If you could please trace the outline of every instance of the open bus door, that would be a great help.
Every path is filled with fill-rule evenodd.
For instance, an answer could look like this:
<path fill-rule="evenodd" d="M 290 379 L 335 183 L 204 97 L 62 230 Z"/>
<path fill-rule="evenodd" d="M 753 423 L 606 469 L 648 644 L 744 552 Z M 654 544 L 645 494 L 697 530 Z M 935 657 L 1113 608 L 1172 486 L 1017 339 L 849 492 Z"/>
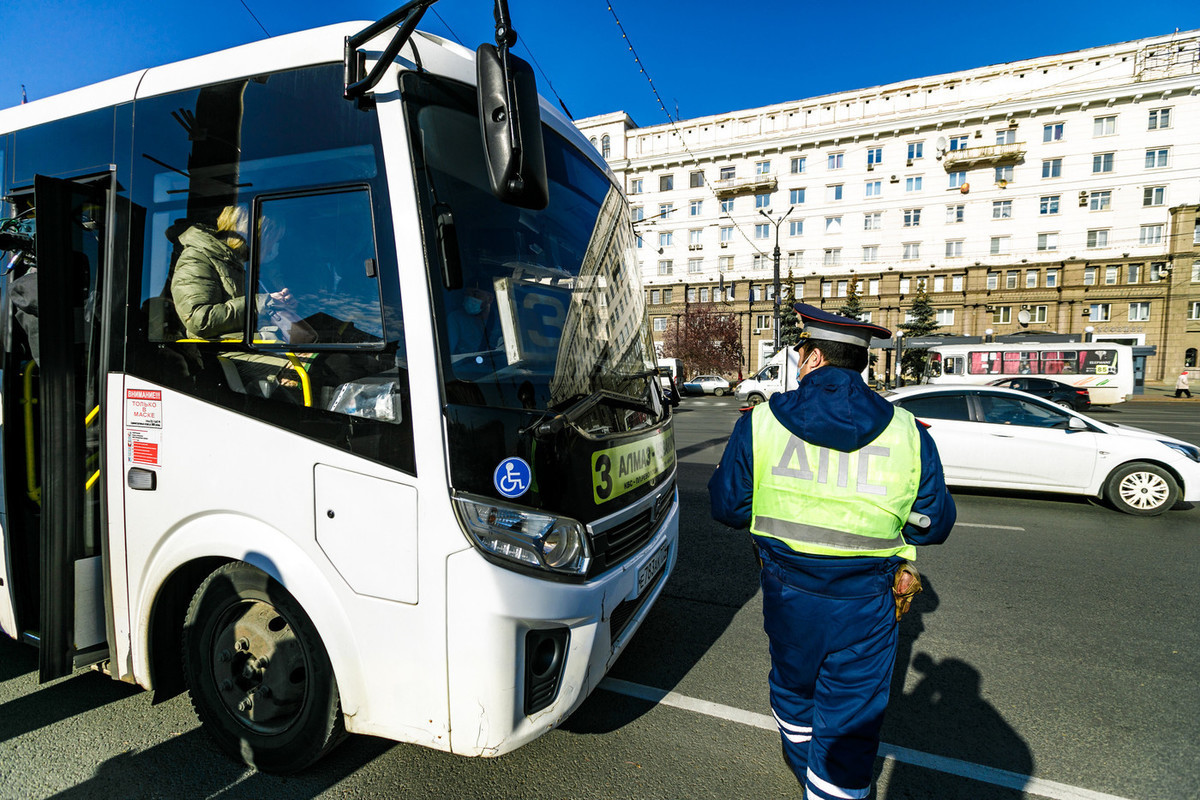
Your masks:
<path fill-rule="evenodd" d="M 38 378 L 37 383 L 38 435 L 26 437 L 34 446 L 39 469 L 31 471 L 40 478 L 38 504 L 26 517 L 26 531 L 37 531 L 39 540 L 38 629 L 29 633 L 29 619 L 21 627 L 38 642 L 40 679 L 44 682 L 68 674 L 73 669 L 108 657 L 103 559 L 102 402 L 101 318 L 107 304 L 100 303 L 109 209 L 110 178 L 84 183 L 36 176 L 34 191 L 36 223 Z"/>

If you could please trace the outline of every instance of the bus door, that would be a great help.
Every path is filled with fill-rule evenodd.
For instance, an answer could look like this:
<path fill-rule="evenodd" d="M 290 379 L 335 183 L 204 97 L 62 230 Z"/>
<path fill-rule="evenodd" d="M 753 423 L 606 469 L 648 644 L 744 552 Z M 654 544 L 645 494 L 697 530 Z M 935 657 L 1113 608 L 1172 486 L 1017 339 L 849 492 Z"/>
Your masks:
<path fill-rule="evenodd" d="M 34 439 L 40 464 L 40 626 L 37 632 L 40 678 L 43 682 L 68 674 L 74 668 L 107 658 L 105 583 L 103 579 L 103 507 L 101 378 L 106 373 L 100 336 L 106 304 L 101 302 L 111 181 L 82 183 L 37 176 L 35 182 L 38 344 L 37 383 L 40 435 Z"/>

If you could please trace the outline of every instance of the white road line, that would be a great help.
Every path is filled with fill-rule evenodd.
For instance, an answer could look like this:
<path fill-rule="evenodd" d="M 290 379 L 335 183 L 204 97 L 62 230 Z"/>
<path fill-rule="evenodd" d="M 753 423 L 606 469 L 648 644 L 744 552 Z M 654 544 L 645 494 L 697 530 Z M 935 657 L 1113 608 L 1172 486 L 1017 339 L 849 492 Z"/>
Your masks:
<path fill-rule="evenodd" d="M 879 750 L 880 757 L 1007 788 L 1020 790 L 1030 795 L 1058 800 L 1129 800 L 1124 797 L 1086 789 L 952 758 L 935 755 L 881 742 Z M 779 730 L 772 716 L 752 712 L 614 678 L 605 678 L 598 688 L 654 703 L 693 712 L 774 732 Z"/>
<path fill-rule="evenodd" d="M 1019 531 L 1025 531 L 1027 528 L 1016 526 L 1010 526 L 974 523 L 956 522 L 954 527 L 967 527 Z"/>

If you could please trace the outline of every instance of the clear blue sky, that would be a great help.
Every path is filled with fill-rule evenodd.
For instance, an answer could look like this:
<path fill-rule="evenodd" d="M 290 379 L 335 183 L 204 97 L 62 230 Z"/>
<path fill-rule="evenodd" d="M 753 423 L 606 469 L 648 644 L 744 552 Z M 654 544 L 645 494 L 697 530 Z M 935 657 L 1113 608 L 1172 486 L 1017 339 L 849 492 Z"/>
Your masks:
<path fill-rule="evenodd" d="M 1200 27 L 1199 0 L 1153 0 L 1143 3 L 1009 0 L 1005 2 L 903 2 L 811 3 L 798 1 L 612 0 L 612 6 L 671 114 L 689 118 L 1107 44 Z M 349 19 L 377 19 L 401 4 L 401 0 L 206 0 L 202 3 L 159 0 L 0 0 L 0 108 L 20 104 L 23 83 L 31 100 L 137 70 L 241 44 L 274 35 Z M 640 126 L 666 122 L 666 117 L 634 61 L 606 0 L 509 0 L 514 27 L 523 40 L 515 52 L 528 58 L 525 44 L 575 118 L 625 109 Z M 474 46 L 493 39 L 492 0 L 441 0 L 426 16 L 422 28 Z M 539 73 L 542 93 L 552 95 Z"/>

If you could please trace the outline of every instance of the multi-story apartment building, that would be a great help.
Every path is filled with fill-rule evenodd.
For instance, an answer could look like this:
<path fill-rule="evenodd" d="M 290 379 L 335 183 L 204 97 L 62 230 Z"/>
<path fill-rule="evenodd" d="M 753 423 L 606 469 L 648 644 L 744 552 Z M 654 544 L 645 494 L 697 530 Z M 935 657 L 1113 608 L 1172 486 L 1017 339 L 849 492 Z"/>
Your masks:
<path fill-rule="evenodd" d="M 904 320 L 919 284 L 929 292 L 942 332 L 974 336 L 1043 330 L 1157 347 L 1145 377 L 1160 381 L 1197 362 L 1200 329 L 1200 30 L 701 118 L 639 128 L 622 111 L 577 122 L 625 184 L 639 238 L 639 258 L 656 337 L 695 307 L 739 315 L 745 370 L 754 370 L 771 350 L 776 246 L 781 280 L 802 300 L 836 311 L 854 282 L 869 320 L 893 328 Z"/>

